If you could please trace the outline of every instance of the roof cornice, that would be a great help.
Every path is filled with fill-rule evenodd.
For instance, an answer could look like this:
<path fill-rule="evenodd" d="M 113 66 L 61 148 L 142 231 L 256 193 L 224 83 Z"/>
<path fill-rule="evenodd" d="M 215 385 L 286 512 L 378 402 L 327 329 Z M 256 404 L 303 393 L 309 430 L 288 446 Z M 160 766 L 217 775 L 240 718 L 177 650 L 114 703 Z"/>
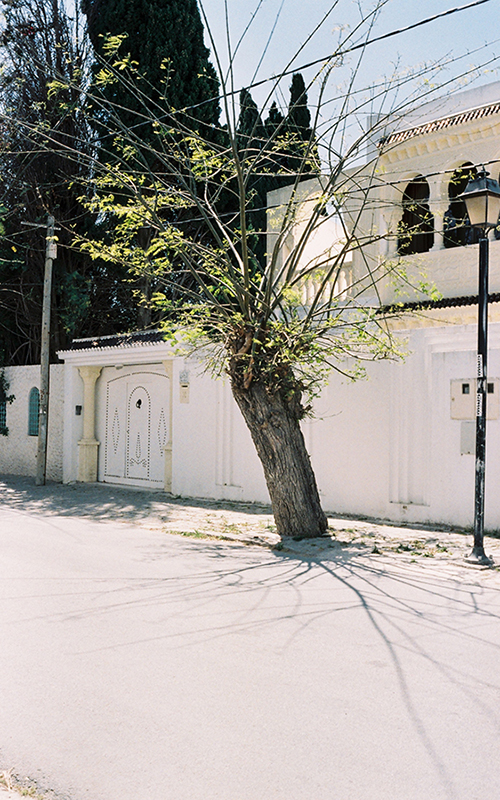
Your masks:
<path fill-rule="evenodd" d="M 500 114 L 500 101 L 499 102 L 476 108 L 429 122 L 400 131 L 397 131 L 382 138 L 378 144 L 379 148 L 382 150 L 390 146 L 401 144 L 411 138 L 445 130 L 455 126 L 482 119 L 496 114 Z"/>

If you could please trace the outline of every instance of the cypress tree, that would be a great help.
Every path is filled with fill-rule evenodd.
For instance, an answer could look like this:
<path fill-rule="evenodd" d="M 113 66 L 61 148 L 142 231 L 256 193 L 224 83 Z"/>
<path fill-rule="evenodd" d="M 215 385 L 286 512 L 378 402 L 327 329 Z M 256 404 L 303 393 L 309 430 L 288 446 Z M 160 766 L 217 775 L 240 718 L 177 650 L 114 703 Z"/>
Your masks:
<path fill-rule="evenodd" d="M 310 127 L 311 117 L 307 104 L 308 100 L 307 93 L 303 77 L 300 73 L 295 73 L 292 77 L 292 82 L 290 88 L 290 98 L 287 119 L 287 127 L 290 132 L 297 133 L 303 141 L 309 141 L 312 132 Z"/>
<path fill-rule="evenodd" d="M 138 83 L 142 94 L 168 110 L 178 111 L 187 108 L 181 122 L 191 128 L 217 125 L 220 112 L 218 97 L 219 85 L 213 65 L 209 62 L 209 51 L 204 43 L 202 22 L 196 0 L 82 0 L 82 7 L 88 21 L 88 32 L 94 48 L 100 59 L 106 60 L 105 37 L 126 34 L 120 53 L 130 54 L 131 60 L 137 63 L 139 74 L 145 79 Z M 144 104 L 131 94 L 121 81 L 107 86 L 103 91 L 108 100 L 133 112 L 139 109 L 144 112 Z M 132 121 L 132 114 L 119 113 L 126 125 Z"/>
<path fill-rule="evenodd" d="M 268 137 L 271 137 L 275 132 L 284 122 L 284 117 L 280 110 L 279 110 L 275 101 L 274 100 L 269 110 L 268 116 L 265 122 L 266 133 Z"/>
<path fill-rule="evenodd" d="M 185 130 L 198 132 L 207 140 L 217 142 L 221 135 L 218 125 L 220 113 L 218 80 L 205 43 L 202 21 L 196 0 L 82 0 L 82 9 L 87 17 L 88 33 L 96 55 L 93 68 L 94 84 L 92 93 L 95 97 L 93 120 L 102 147 L 99 159 L 107 163 L 111 152 L 126 170 L 127 166 L 120 139 L 125 143 L 129 134 L 142 155 L 129 165 L 132 170 L 141 169 L 147 164 L 145 171 L 165 172 L 165 161 L 158 157 L 164 150 L 164 128 L 180 129 L 180 141 Z M 133 284 L 138 304 L 136 323 L 141 328 L 156 324 L 151 311 L 150 298 L 155 286 L 147 277 Z M 127 58 L 130 69 L 120 70 L 116 81 L 101 84 L 96 79 L 107 63 L 113 65 L 117 58 Z M 108 49 L 113 37 L 123 38 L 117 56 Z M 116 221 L 110 213 L 105 220 L 105 230 L 111 230 Z M 184 225 L 188 224 L 189 211 L 185 213 Z M 138 236 L 137 245 L 143 247 L 143 241 Z M 104 99 L 102 104 L 97 101 L 99 95 Z M 162 123 L 158 128 L 155 124 L 156 119 Z M 121 129 L 123 136 L 115 138 Z"/>
<path fill-rule="evenodd" d="M 237 126 L 237 143 L 241 159 L 258 159 L 256 174 L 252 174 L 247 183 L 249 195 L 247 222 L 248 230 L 252 230 L 253 236 L 248 240 L 256 263 L 264 267 L 266 255 L 266 208 L 268 192 L 286 185 L 294 180 L 295 173 L 300 170 L 307 178 L 317 167 L 315 145 L 304 163 L 304 158 L 313 134 L 310 125 L 311 117 L 307 104 L 307 93 L 302 75 L 298 73 L 293 75 L 290 91 L 290 99 L 286 118 L 278 108 L 276 102 L 272 103 L 264 124 L 257 105 L 247 89 L 241 90 L 239 98 L 240 110 Z"/>
<path fill-rule="evenodd" d="M 284 127 L 288 142 L 287 148 L 288 152 L 288 167 L 292 173 L 299 172 L 306 174 L 318 170 L 318 159 L 317 148 L 311 126 L 311 116 L 308 106 L 308 98 L 304 79 L 300 73 L 295 73 L 292 77 L 292 82 L 290 88 L 290 99 Z"/>
<path fill-rule="evenodd" d="M 264 142 L 265 132 L 264 128 L 258 108 L 250 93 L 247 89 L 242 89 L 240 93 L 240 111 L 238 120 L 237 131 L 240 148 L 247 149 L 251 147 L 256 148 L 260 148 Z"/>

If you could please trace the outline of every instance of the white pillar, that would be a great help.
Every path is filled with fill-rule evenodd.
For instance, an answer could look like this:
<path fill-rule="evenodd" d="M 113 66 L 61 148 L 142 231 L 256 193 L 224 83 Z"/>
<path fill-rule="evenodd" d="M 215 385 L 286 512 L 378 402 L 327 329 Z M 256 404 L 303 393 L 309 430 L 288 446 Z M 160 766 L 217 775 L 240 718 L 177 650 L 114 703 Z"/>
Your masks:
<path fill-rule="evenodd" d="M 164 461 L 164 487 L 166 492 L 172 492 L 172 431 L 173 409 L 173 359 L 163 361 L 166 373 L 169 379 L 168 420 L 167 419 L 168 429 L 168 437 L 167 441 L 163 447 Z"/>
<path fill-rule="evenodd" d="M 382 260 L 397 258 L 398 254 L 397 243 L 398 245 L 398 226 L 403 214 L 402 202 L 402 189 L 398 186 L 397 188 L 388 186 L 381 189 L 379 201 L 380 205 L 379 216 L 379 230 L 381 237 L 379 244 L 379 255 Z"/>
<path fill-rule="evenodd" d="M 95 385 L 103 367 L 95 366 L 83 366 L 78 369 L 84 385 L 83 412 L 83 437 L 79 442 L 78 480 L 82 482 L 97 482 L 98 451 L 99 443 L 95 438 Z"/>
<path fill-rule="evenodd" d="M 443 176 L 439 175 L 429 177 L 428 181 L 430 189 L 429 206 L 434 218 L 434 244 L 432 250 L 440 250 L 444 248 L 443 231 L 444 233 L 444 215 L 449 205 L 448 186 L 450 175 L 445 173 Z"/>

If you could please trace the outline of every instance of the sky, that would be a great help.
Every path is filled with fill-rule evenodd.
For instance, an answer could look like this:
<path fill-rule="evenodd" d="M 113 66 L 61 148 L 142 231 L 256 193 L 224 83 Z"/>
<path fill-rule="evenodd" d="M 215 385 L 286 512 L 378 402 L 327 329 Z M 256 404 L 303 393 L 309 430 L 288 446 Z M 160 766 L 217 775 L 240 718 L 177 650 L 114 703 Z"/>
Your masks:
<path fill-rule="evenodd" d="M 279 73 L 292 60 L 292 67 L 299 67 L 309 61 L 326 56 L 335 51 L 342 26 L 356 27 L 360 18 L 360 6 L 364 12 L 374 7 L 374 0 L 272 0 L 227 0 L 229 24 L 233 49 L 253 16 L 257 12 L 234 58 L 234 86 L 238 88 Z M 500 79 L 500 61 L 487 62 L 500 56 L 500 0 L 489 0 L 479 6 L 461 11 L 380 43 L 371 44 L 365 51 L 356 84 L 358 88 L 364 88 L 392 74 L 396 68 L 400 71 L 421 66 L 425 62 L 459 59 L 431 79 L 445 85 L 442 94 L 466 85 L 475 85 Z M 465 5 L 472 0 L 386 0 L 370 36 L 378 36 L 450 9 Z M 221 60 L 226 68 L 228 62 L 226 41 L 225 0 L 198 0 L 205 13 Z M 356 61 L 353 53 L 344 64 L 333 71 L 328 91 L 333 95 L 347 78 Z M 259 106 L 269 105 L 271 82 L 251 90 Z M 272 95 L 280 104 L 286 101 L 290 77 L 283 79 L 282 90 Z M 315 68 L 303 71 L 306 81 L 311 81 L 319 70 Z M 452 76 L 470 73 L 455 85 L 447 84 Z M 326 14 L 326 19 L 308 43 L 308 36 Z M 265 54 L 266 42 L 275 24 L 274 31 Z M 302 50 L 294 60 L 293 55 L 303 46 Z M 360 33 L 353 36 L 356 41 L 360 40 Z M 350 30 L 344 27 L 343 37 Z M 312 85 L 311 96 L 316 92 Z"/>
<path fill-rule="evenodd" d="M 229 63 L 226 30 L 226 7 L 234 60 L 234 98 L 241 88 L 280 74 L 285 69 L 301 71 L 308 85 L 309 107 L 314 115 L 320 84 L 319 73 L 325 62 L 308 69 L 302 69 L 303 65 L 316 59 L 326 58 L 337 50 L 340 39 L 351 36 L 350 43 L 360 43 L 368 34 L 367 24 L 356 30 L 360 22 L 377 4 L 382 7 L 369 35 L 375 38 L 446 11 L 468 5 L 472 0 L 197 0 L 206 22 L 205 42 L 211 48 L 214 65 L 216 50 L 224 73 Z M 369 45 L 363 54 L 354 86 L 353 99 L 349 111 L 354 128 L 371 113 L 386 112 L 391 103 L 395 106 L 404 104 L 404 114 L 410 107 L 410 103 L 417 106 L 425 100 L 500 79 L 500 0 L 484 0 L 481 5 L 462 10 L 412 30 Z M 330 72 L 321 110 L 320 130 L 328 130 L 329 121 L 336 115 L 352 71 L 358 63 L 359 51 L 348 55 Z M 283 110 L 288 104 L 291 75 L 287 75 L 276 86 L 276 81 L 268 81 L 250 90 L 260 109 L 268 109 L 274 99 Z M 395 72 L 407 76 L 413 70 L 418 74 L 414 80 L 405 80 L 403 87 L 390 93 L 381 110 L 380 98 L 384 91 L 375 88 L 388 81 Z M 444 68 L 418 76 L 424 64 L 441 62 Z M 75 0 L 65 0 L 69 9 Z M 433 92 L 425 97 L 430 85 Z"/>

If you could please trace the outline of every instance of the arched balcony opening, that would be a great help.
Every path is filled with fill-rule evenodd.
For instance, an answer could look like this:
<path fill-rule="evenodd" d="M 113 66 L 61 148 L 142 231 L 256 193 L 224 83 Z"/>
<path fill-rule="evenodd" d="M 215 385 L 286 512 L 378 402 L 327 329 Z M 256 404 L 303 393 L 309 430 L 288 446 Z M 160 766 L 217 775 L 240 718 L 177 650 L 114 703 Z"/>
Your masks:
<path fill-rule="evenodd" d="M 427 252 L 431 249 L 434 243 L 434 219 L 428 203 L 430 193 L 429 184 L 423 176 L 418 176 L 407 185 L 402 200 L 403 214 L 398 226 L 398 252 L 401 256 Z"/>
<path fill-rule="evenodd" d="M 477 229 L 471 226 L 464 201 L 458 198 L 464 191 L 471 177 L 476 177 L 477 169 L 468 161 L 457 169 L 453 174 L 448 186 L 449 205 L 444 216 L 443 234 L 445 248 L 457 247 L 477 243 L 479 235 Z"/>

